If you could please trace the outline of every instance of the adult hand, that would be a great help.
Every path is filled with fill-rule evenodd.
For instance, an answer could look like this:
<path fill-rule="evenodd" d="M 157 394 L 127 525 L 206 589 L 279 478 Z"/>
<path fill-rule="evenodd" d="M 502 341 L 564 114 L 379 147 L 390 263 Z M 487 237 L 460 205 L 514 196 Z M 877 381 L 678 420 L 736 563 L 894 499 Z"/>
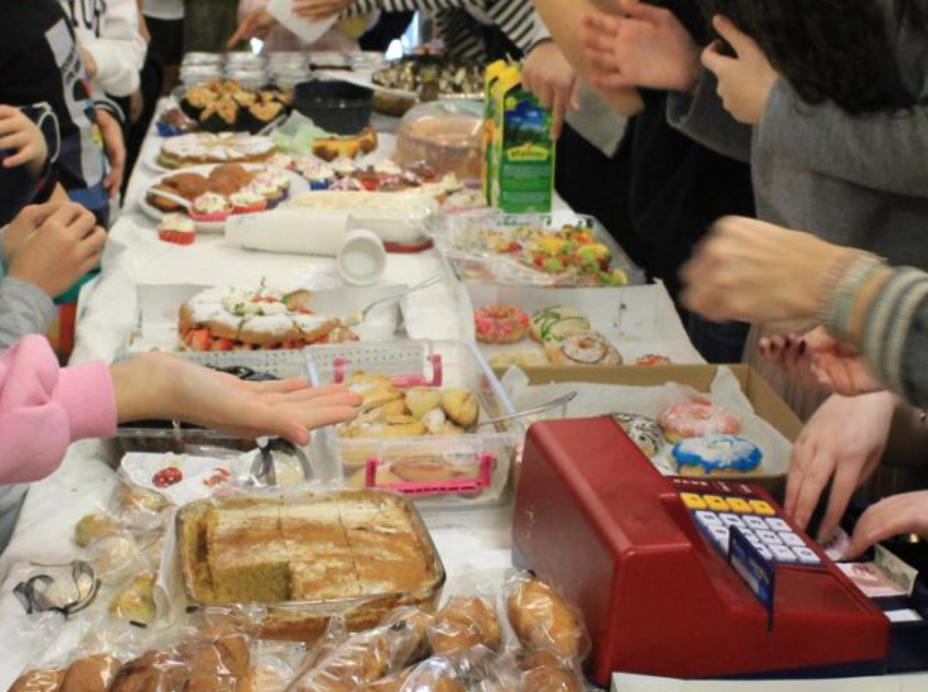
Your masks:
<path fill-rule="evenodd" d="M 619 0 L 615 7 L 625 16 L 620 17 L 599 13 L 584 15 L 581 36 L 590 72 L 590 83 L 597 88 L 608 91 L 633 87 L 641 87 L 690 93 L 697 86 L 702 70 L 699 59 L 699 49 L 687 30 L 671 11 L 635 0 Z"/>
<path fill-rule="evenodd" d="M 554 137 L 558 139 L 562 131 L 567 109 L 577 112 L 580 108 L 579 95 L 579 83 L 575 72 L 558 46 L 552 41 L 545 41 L 536 46 L 528 55 L 523 65 L 522 82 L 524 88 L 534 94 L 541 104 L 552 111 Z"/>
<path fill-rule="evenodd" d="M 129 110 L 128 117 L 130 123 L 134 124 L 138 123 L 142 115 L 144 108 L 144 97 L 140 88 L 131 94 L 129 102 Z"/>
<path fill-rule="evenodd" d="M 826 286 L 827 273 L 822 271 L 849 249 L 829 244 L 812 235 L 788 230 L 760 221 L 739 217 L 725 217 L 714 224 L 711 234 L 699 246 L 694 257 L 680 271 L 681 278 L 686 287 L 681 298 L 685 306 L 711 320 L 721 321 L 736 320 L 761 323 L 806 319 L 817 315 Z"/>
<path fill-rule="evenodd" d="M 246 438 L 262 436 L 281 436 L 302 447 L 309 443 L 309 430 L 355 419 L 362 398 L 342 385 L 313 388 L 305 380 L 297 379 L 257 383 L 243 382 L 233 376 L 211 370 L 165 354 L 147 354 L 111 368 L 117 399 L 117 411 L 120 422 L 150 418 L 176 419 Z"/>
<path fill-rule="evenodd" d="M 294 0 L 293 5 L 293 11 L 294 15 L 316 21 L 321 21 L 340 14 L 345 10 L 350 7 L 354 0 Z"/>
<path fill-rule="evenodd" d="M 117 119 L 104 109 L 97 109 L 96 113 L 110 169 L 104 179 L 103 184 L 110 198 L 116 197 L 122 185 L 126 162 L 126 151 L 122 128 Z"/>
<path fill-rule="evenodd" d="M 898 398 L 887 392 L 852 398 L 833 395 L 819 408 L 806 425 L 794 447 L 787 480 L 787 490 L 784 508 L 802 530 L 807 527 L 825 487 L 831 482 L 831 490 L 826 510 L 819 529 L 818 539 L 822 542 L 830 541 L 856 489 L 867 480 L 879 464 L 885 451 Z"/>
<path fill-rule="evenodd" d="M 240 42 L 249 40 L 253 38 L 265 38 L 273 27 L 278 23 L 265 9 L 258 9 L 246 15 L 240 22 L 236 30 L 227 42 L 226 47 L 229 50 L 234 49 Z"/>
<path fill-rule="evenodd" d="M 16 107 L 1 105 L 0 110 L 0 151 L 7 150 L 15 152 L 3 158 L 2 164 L 5 169 L 26 165 L 33 176 L 39 175 L 43 168 L 48 154 L 46 142 L 43 134 L 36 124 L 32 120 Z"/>
<path fill-rule="evenodd" d="M 859 396 L 885 390 L 885 386 L 876 376 L 869 364 L 853 346 L 836 340 L 823 328 L 819 328 L 803 338 L 812 361 L 812 373 L 816 378 L 819 385 L 841 395 L 849 397 Z"/>
<path fill-rule="evenodd" d="M 106 241 L 106 233 L 95 226 L 95 217 L 82 206 L 70 202 L 42 205 L 40 212 L 29 212 L 38 214 L 40 219 L 34 233 L 16 250 L 9 267 L 8 276 L 30 282 L 42 290 L 51 298 L 61 295 L 87 273 L 98 265 L 101 253 Z"/>
<path fill-rule="evenodd" d="M 736 121 L 754 126 L 761 122 L 771 92 L 779 76 L 756 42 L 741 31 L 727 18 L 716 16 L 713 21 L 714 28 L 733 48 L 737 57 L 733 58 L 723 54 L 721 42 L 716 41 L 704 50 L 702 58 L 703 65 L 715 74 L 718 80 L 718 93 L 726 109 Z"/>
<path fill-rule="evenodd" d="M 897 495 L 885 499 L 868 508 L 857 523 L 850 544 L 843 557 L 846 560 L 857 558 L 877 543 L 901 534 L 916 534 L 923 537 L 928 537 L 928 490 Z"/>

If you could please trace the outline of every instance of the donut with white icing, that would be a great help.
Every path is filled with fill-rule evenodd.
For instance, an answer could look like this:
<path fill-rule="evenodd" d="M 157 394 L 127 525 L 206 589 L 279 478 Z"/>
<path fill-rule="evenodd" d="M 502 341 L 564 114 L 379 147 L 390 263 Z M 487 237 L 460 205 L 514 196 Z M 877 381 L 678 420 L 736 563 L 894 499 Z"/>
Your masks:
<path fill-rule="evenodd" d="M 550 341 L 555 341 L 578 333 L 585 332 L 591 329 L 591 325 L 588 319 L 581 313 L 573 308 L 565 307 L 547 307 L 535 311 L 532 315 L 530 321 L 530 329 L 532 338 L 536 341 L 543 344 Z"/>
<path fill-rule="evenodd" d="M 567 336 L 557 341 L 550 341 L 546 343 L 546 350 L 553 365 L 558 366 L 614 366 L 623 364 L 623 358 L 617 349 L 602 335 L 597 332 L 586 331 Z"/>
<path fill-rule="evenodd" d="M 611 416 L 623 429 L 628 436 L 645 455 L 649 457 L 656 456 L 664 442 L 664 431 L 661 425 L 654 419 L 641 415 L 621 413 L 616 413 Z"/>
<path fill-rule="evenodd" d="M 741 422 L 738 417 L 721 407 L 704 400 L 693 400 L 672 406 L 662 413 L 659 420 L 665 430 L 667 439 L 672 442 L 687 438 L 702 437 L 708 435 L 737 435 L 741 429 Z"/>
<path fill-rule="evenodd" d="M 731 435 L 710 435 L 685 439 L 676 444 L 673 450 L 673 456 L 677 466 L 677 470 L 680 475 L 710 475 L 720 473 L 751 473 L 759 468 L 763 459 L 763 453 L 756 444 L 743 438 Z"/>
<path fill-rule="evenodd" d="M 287 293 L 262 287 L 254 291 L 214 288 L 205 290 L 184 303 L 180 310 L 178 330 L 185 349 L 196 351 L 225 350 L 270 350 L 284 348 L 302 348 L 308 345 L 358 338 L 337 319 L 315 314 L 305 306 L 305 292 Z"/>

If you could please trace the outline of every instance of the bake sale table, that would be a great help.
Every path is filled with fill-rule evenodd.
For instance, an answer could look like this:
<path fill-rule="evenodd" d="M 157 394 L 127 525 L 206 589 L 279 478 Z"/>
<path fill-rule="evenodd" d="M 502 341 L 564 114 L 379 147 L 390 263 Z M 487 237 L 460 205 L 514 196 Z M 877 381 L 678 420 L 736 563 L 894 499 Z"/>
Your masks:
<path fill-rule="evenodd" d="M 158 137 L 151 132 L 129 185 L 123 212 L 111 231 L 99 278 L 85 287 L 80 300 L 76 348 L 71 361 L 75 364 L 95 360 L 111 361 L 125 344 L 136 320 L 136 287 L 141 284 L 252 285 L 264 279 L 273 282 L 301 282 L 311 289 L 332 288 L 342 285 L 331 258 L 249 252 L 226 245 L 221 235 L 198 237 L 194 245 L 183 247 L 159 241 L 152 221 L 140 212 L 137 201 L 158 174 L 143 163 L 161 145 Z M 72 560 L 77 550 L 72 541 L 73 527 L 81 517 L 106 505 L 117 474 L 104 462 L 101 442 L 85 441 L 72 446 L 60 468 L 53 475 L 31 486 L 12 542 L 0 558 L 0 688 L 6 690 L 27 663 L 38 637 L 12 592 L 24 566 L 32 562 L 61 563 Z M 498 575 L 510 566 L 510 519 L 505 509 L 474 513 L 446 513 L 431 530 L 450 577 L 448 591 L 454 591 L 454 574 L 477 569 Z M 416 338 L 457 340 L 468 338 L 470 313 L 457 309 L 464 293 L 447 277 L 441 284 L 410 297 L 409 308 L 418 315 Z M 390 255 L 381 285 L 412 284 L 444 271 L 443 263 L 434 249 L 414 255 Z M 389 153 L 391 137 L 382 137 L 385 156 Z"/>

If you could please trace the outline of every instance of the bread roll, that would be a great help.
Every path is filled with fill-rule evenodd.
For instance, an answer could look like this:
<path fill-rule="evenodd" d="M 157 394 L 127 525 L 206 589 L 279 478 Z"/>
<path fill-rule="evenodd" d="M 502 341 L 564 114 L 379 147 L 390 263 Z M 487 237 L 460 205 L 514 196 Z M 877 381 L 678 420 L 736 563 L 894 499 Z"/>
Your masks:
<path fill-rule="evenodd" d="M 464 428 L 469 428 L 476 424 L 479 416 L 479 404 L 476 398 L 470 391 L 462 389 L 445 389 L 441 395 L 441 406 L 450 421 Z"/>
<path fill-rule="evenodd" d="M 128 663 L 119 671 L 109 692 L 184 692 L 190 675 L 189 666 L 172 653 L 163 651 L 148 652 Z"/>
<path fill-rule="evenodd" d="M 38 669 L 29 671 L 21 675 L 12 685 L 9 692 L 57 692 L 65 674 L 65 670 L 61 669 Z"/>
<path fill-rule="evenodd" d="M 434 388 L 422 387 L 416 387 L 407 391 L 405 397 L 406 406 L 414 417 L 421 419 L 431 411 L 440 407 L 442 395 L 440 391 Z"/>
<path fill-rule="evenodd" d="M 584 638 L 583 630 L 572 609 L 560 594 L 542 581 L 535 579 L 528 579 L 518 583 L 507 597 L 507 615 L 514 631 L 520 641 L 526 648 L 540 650 L 549 650 L 568 660 L 575 660 L 581 655 L 581 646 Z"/>
<path fill-rule="evenodd" d="M 478 598 L 453 598 L 438 614 L 429 631 L 429 639 L 433 652 L 438 655 L 442 655 L 464 650 L 480 645 L 492 650 L 498 649 L 501 643 L 501 630 L 494 607 L 484 599 Z"/>
<path fill-rule="evenodd" d="M 68 668 L 59 687 L 59 692 L 107 692 L 121 667 L 121 663 L 115 658 L 105 654 L 96 654 L 74 661 Z"/>

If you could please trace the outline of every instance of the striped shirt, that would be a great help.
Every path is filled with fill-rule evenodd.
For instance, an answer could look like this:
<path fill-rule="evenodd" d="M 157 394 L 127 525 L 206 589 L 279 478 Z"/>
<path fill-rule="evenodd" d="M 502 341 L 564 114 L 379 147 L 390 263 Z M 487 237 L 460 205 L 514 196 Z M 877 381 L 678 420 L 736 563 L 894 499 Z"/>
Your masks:
<path fill-rule="evenodd" d="M 484 35 L 487 26 L 495 27 L 524 53 L 535 43 L 538 19 L 531 0 L 356 0 L 346 14 L 351 15 L 368 14 L 379 10 L 393 12 L 424 10 L 434 12 L 436 24 L 450 56 L 459 59 L 484 60 L 488 58 L 488 48 Z"/>

